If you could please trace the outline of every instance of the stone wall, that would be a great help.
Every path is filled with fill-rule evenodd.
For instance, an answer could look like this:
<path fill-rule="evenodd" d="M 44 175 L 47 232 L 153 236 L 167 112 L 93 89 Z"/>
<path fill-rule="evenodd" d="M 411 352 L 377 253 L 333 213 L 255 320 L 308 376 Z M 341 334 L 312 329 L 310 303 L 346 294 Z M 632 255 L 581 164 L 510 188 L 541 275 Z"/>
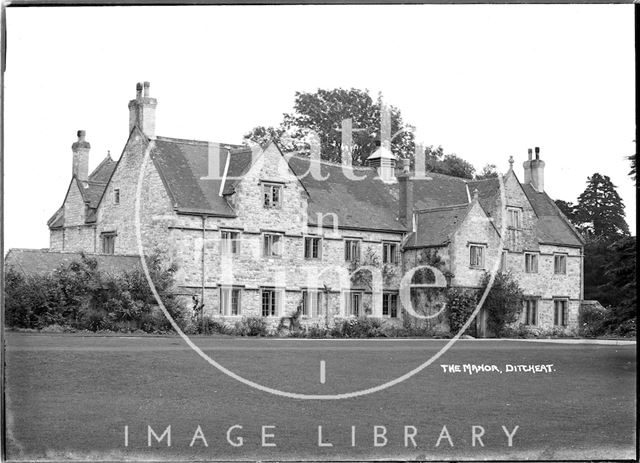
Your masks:
<path fill-rule="evenodd" d="M 80 225 L 76 226 L 64 227 L 64 236 L 63 251 L 68 252 L 77 252 L 82 251 L 91 253 L 96 252 L 96 240 L 95 227 L 91 225 Z"/>
<path fill-rule="evenodd" d="M 335 294 L 335 301 L 330 305 L 341 314 L 342 298 L 337 291 L 348 288 L 350 266 L 344 259 L 345 239 L 358 239 L 361 243 L 360 257 L 365 261 L 372 254 L 381 264 L 383 241 L 391 241 L 400 244 L 402 234 L 347 230 L 319 229 L 307 227 L 306 219 L 307 193 L 290 169 L 275 145 L 271 145 L 237 185 L 234 201 L 238 218 L 224 218 L 208 217 L 205 222 L 204 241 L 204 272 L 205 306 L 216 312 L 218 305 L 217 285 L 242 285 L 243 289 L 243 314 L 260 314 L 261 304 L 259 297 L 261 287 L 275 287 L 287 290 L 282 314 L 295 311 L 304 288 L 320 290 L 327 284 Z M 180 268 L 179 275 L 180 284 L 197 292 L 202 292 L 203 244 L 202 217 L 179 215 L 171 227 L 170 241 L 174 257 Z M 262 183 L 266 179 L 283 185 L 282 207 L 278 209 L 268 209 L 263 206 Z M 221 228 L 238 231 L 241 241 L 239 254 L 231 257 L 221 255 Z M 265 231 L 281 234 L 283 249 L 281 257 L 263 257 L 263 238 Z M 307 235 L 321 237 L 321 258 L 316 260 L 304 258 L 304 239 Z M 388 265 L 383 284 L 385 288 L 398 289 L 402 265 Z M 373 316 L 382 314 L 381 304 L 372 302 L 381 298 L 372 298 L 370 285 L 360 285 L 357 289 L 363 291 L 363 304 L 371 307 Z M 256 293 L 256 297 L 244 295 Z"/>
<path fill-rule="evenodd" d="M 60 228 L 58 229 L 50 229 L 50 251 L 64 251 L 64 230 Z"/>
<path fill-rule="evenodd" d="M 139 175 L 145 150 L 147 146 L 146 141 L 138 131 L 134 131 L 110 180 L 98 209 L 97 244 L 98 253 L 102 250 L 101 233 L 116 233 L 115 244 L 115 254 L 138 254 L 139 250 L 135 222 L 135 202 Z M 142 245 L 145 253 L 150 253 L 156 246 L 165 249 L 169 247 L 169 226 L 175 221 L 175 214 L 168 195 L 160 177 L 151 159 L 148 157 L 141 187 L 140 202 L 140 216 Z M 120 189 L 119 204 L 115 204 L 114 189 Z"/>
<path fill-rule="evenodd" d="M 481 279 L 486 271 L 491 271 L 500 257 L 501 253 L 499 246 L 500 239 L 498 233 L 480 205 L 476 201 L 465 219 L 454 234 L 450 244 L 451 260 L 450 268 L 453 275 L 452 286 L 479 288 Z M 470 248 L 472 244 L 484 246 L 484 265 L 478 268 L 470 266 Z"/>

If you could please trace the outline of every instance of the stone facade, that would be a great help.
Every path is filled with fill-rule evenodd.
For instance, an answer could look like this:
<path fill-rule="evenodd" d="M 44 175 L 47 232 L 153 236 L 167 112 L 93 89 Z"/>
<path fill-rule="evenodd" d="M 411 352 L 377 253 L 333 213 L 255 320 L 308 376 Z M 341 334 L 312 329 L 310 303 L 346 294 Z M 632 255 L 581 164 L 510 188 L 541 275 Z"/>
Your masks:
<path fill-rule="evenodd" d="M 72 181 L 63 205 L 64 225 L 51 226 L 51 250 L 102 252 L 105 239 L 112 239 L 114 254 L 137 255 L 139 251 L 134 211 L 139 188 L 140 234 L 145 254 L 160 246 L 178 266 L 177 281 L 180 291 L 189 301 L 195 295 L 208 315 L 232 321 L 245 316 L 263 316 L 263 298 L 273 290 L 277 295 L 276 311 L 265 316 L 270 323 L 277 323 L 281 317 L 296 311 L 306 290 L 311 298 L 321 293 L 321 307 L 303 317 L 303 323 L 323 323 L 350 316 L 349 301 L 359 301 L 359 315 L 391 318 L 390 322 L 402 323 L 402 308 L 398 295 L 402 276 L 416 266 L 423 265 L 425 252 L 439 257 L 447 274 L 447 285 L 478 289 L 483 273 L 499 266 L 513 273 L 528 298 L 537 300 L 536 320 L 525 320 L 544 328 L 553 327 L 558 321 L 555 316 L 556 301 L 565 301 L 568 329 L 576 329 L 582 282 L 582 249 L 580 245 L 561 245 L 541 242 L 537 231 L 539 218 L 512 169 L 503 177 L 507 217 L 503 217 L 499 195 L 481 205 L 477 195 L 469 201 L 463 220 L 452 228 L 445 243 L 421 248 L 404 245 L 412 233 L 410 219 L 406 231 L 377 229 L 375 222 L 369 227 L 342 226 L 326 228 L 309 225 L 310 193 L 275 144 L 271 144 L 255 157 L 234 187 L 234 192 L 224 198 L 233 211 L 233 215 L 181 209 L 171 186 L 151 154 L 147 155 L 141 182 L 138 186 L 145 153 L 152 153 L 154 148 L 155 99 L 148 98 L 148 84 L 142 97 L 139 90 L 135 104 L 130 105 L 132 124 L 138 120 L 135 111 L 144 111 L 145 128 L 133 125 L 121 157 L 103 190 L 95 211 L 95 219 L 88 221 L 87 202 L 80 191 L 81 182 Z M 349 274 L 358 267 L 344 257 L 348 240 L 359 243 L 360 266 L 365 266 L 354 279 Z M 221 294 L 230 295 L 237 288 L 239 313 L 231 314 L 222 310 Z M 278 256 L 265 256 L 265 238 L 273 234 L 281 249 Z M 277 207 L 264 207 L 265 189 L 274 186 L 279 190 Z M 318 239 L 318 257 L 305 256 L 305 242 L 313 237 Z M 481 265 L 471 265 L 471 247 L 484 249 Z M 397 311 L 383 313 L 383 299 L 398 298 Z M 527 253 L 537 255 L 536 272 L 526 270 L 525 257 Z M 233 232 L 237 240 L 236 252 L 232 252 L 222 236 Z M 557 255 L 564 256 L 567 271 L 557 272 L 555 261 Z M 396 189 L 388 193 L 396 199 L 404 194 Z M 392 261 L 383 263 L 383 255 L 393 255 Z M 517 211 L 517 223 L 512 223 L 512 211 Z M 201 188 L 220 188 L 214 183 Z M 188 147 L 190 142 L 181 140 L 182 146 Z"/>

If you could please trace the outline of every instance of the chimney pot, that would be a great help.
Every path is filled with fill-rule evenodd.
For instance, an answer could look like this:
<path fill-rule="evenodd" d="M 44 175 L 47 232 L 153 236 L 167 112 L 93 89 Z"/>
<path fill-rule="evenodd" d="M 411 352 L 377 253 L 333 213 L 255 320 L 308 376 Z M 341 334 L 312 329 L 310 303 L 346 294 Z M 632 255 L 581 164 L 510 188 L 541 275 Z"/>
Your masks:
<path fill-rule="evenodd" d="M 136 125 L 147 137 L 152 138 L 155 136 L 155 109 L 157 105 L 157 99 L 149 97 L 149 82 L 145 81 L 144 83 L 137 83 L 136 88 L 136 99 L 129 101 L 129 134 Z M 142 95 L 144 87 L 144 97 Z"/>
<path fill-rule="evenodd" d="M 539 159 L 540 149 L 539 147 L 535 147 L 535 151 L 536 159 L 537 160 Z"/>
<path fill-rule="evenodd" d="M 90 144 L 85 140 L 86 132 L 83 130 L 78 130 L 77 133 L 78 141 L 72 144 L 73 159 L 72 168 L 72 174 L 82 181 L 87 181 L 88 177 L 88 165 L 90 148 Z"/>
<path fill-rule="evenodd" d="M 530 147 L 528 150 L 528 160 L 532 160 L 532 157 L 533 151 Z"/>

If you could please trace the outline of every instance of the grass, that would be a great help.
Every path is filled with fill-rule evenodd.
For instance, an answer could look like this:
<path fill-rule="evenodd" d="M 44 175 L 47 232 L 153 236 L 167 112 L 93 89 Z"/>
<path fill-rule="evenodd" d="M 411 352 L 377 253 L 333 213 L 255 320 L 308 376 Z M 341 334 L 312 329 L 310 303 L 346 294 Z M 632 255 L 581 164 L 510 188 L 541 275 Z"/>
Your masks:
<path fill-rule="evenodd" d="M 334 401 L 305 401 L 278 397 L 247 387 L 209 366 L 177 337 L 95 337 L 8 333 L 6 358 L 8 439 L 8 459 L 66 458 L 127 459 L 364 459 L 373 458 L 438 459 L 633 458 L 635 441 L 635 346 L 571 345 L 509 341 L 459 341 L 429 368 L 395 387 L 364 397 Z M 293 340 L 201 337 L 193 340 L 216 360 L 233 371 L 262 384 L 289 391 L 318 394 L 344 392 L 371 387 L 405 373 L 433 355 L 447 341 L 431 340 Z M 445 374 L 439 364 L 554 364 L 555 372 L 548 374 Z M 147 425 L 159 433 L 171 424 L 172 446 L 161 445 L 147 446 Z M 228 427 L 242 424 L 243 447 L 233 447 L 225 441 Z M 276 426 L 274 440 L 276 447 L 261 447 L 261 426 Z M 375 425 L 387 427 L 388 446 L 375 447 L 372 440 Z M 404 426 L 416 426 L 416 448 L 404 446 Z M 483 447 L 471 445 L 471 426 L 484 426 Z M 501 425 L 510 429 L 519 424 L 512 448 L 508 447 Z M 209 445 L 189 445 L 199 424 Z M 334 447 L 318 447 L 318 425 Z M 435 447 L 443 426 L 449 431 L 454 447 L 445 440 Z M 319 361 L 326 361 L 326 384 L 320 384 Z M 124 425 L 129 427 L 129 446 L 124 447 Z M 356 447 L 351 447 L 351 427 L 356 426 Z"/>

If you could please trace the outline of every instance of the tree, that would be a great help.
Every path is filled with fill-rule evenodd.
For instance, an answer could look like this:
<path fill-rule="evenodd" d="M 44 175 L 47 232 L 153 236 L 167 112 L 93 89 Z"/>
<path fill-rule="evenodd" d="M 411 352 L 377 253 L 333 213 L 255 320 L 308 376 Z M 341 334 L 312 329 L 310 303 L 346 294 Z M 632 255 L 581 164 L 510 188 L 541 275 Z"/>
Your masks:
<path fill-rule="evenodd" d="M 437 161 L 433 164 L 432 169 L 435 172 L 457 177 L 468 179 L 473 179 L 475 168 L 468 162 L 454 154 L 446 154 L 441 161 Z"/>
<path fill-rule="evenodd" d="M 572 202 L 561 200 L 555 200 L 555 203 L 560 210 L 567 218 L 571 223 L 577 226 L 578 224 L 576 218 L 576 206 Z"/>
<path fill-rule="evenodd" d="M 632 155 L 627 157 L 631 164 L 631 169 L 629 173 L 629 174 L 637 185 L 636 174 L 636 153 Z"/>
<path fill-rule="evenodd" d="M 607 280 L 605 288 L 610 294 L 615 295 L 616 301 L 613 311 L 613 315 L 616 321 L 620 323 L 635 317 L 637 304 L 636 283 L 636 237 L 623 237 L 608 247 L 608 257 L 605 267 L 604 275 Z"/>
<path fill-rule="evenodd" d="M 488 164 L 483 167 L 483 168 L 481 172 L 475 176 L 475 180 L 481 180 L 491 178 L 497 178 L 499 175 L 496 169 L 496 165 L 494 164 Z"/>
<path fill-rule="evenodd" d="M 624 204 L 609 177 L 595 172 L 587 181 L 587 186 L 583 193 L 578 197 L 575 220 L 577 221 L 578 227 L 586 237 L 602 237 L 611 241 L 615 240 L 623 236 L 629 236 L 628 226 L 625 220 Z"/>
<path fill-rule="evenodd" d="M 337 88 L 332 90 L 319 89 L 314 93 L 296 92 L 293 113 L 284 114 L 283 123 L 277 128 L 256 127 L 245 136 L 245 140 L 263 143 L 266 137 L 270 137 L 279 142 L 284 149 L 308 149 L 307 137 L 312 130 L 320 136 L 320 147 L 323 159 L 340 163 L 342 154 L 341 147 L 342 134 L 340 130 L 343 119 L 351 118 L 354 130 L 352 134 L 353 146 L 352 159 L 354 165 L 362 165 L 366 159 L 376 148 L 376 140 L 380 140 L 382 95 L 375 102 L 366 90 Z M 403 121 L 401 111 L 393 106 L 389 106 L 391 123 L 392 151 L 401 158 L 413 157 L 414 147 L 413 127 Z"/>
<path fill-rule="evenodd" d="M 516 321 L 522 308 L 523 293 L 516 280 L 510 272 L 501 272 L 496 274 L 494 282 L 486 298 L 483 306 L 487 313 L 487 327 L 494 333 L 496 337 L 501 337 L 504 333 L 506 327 L 510 324 Z M 483 294 L 486 289 L 490 279 L 490 274 L 485 272 L 481 282 L 481 287 L 480 294 Z"/>

